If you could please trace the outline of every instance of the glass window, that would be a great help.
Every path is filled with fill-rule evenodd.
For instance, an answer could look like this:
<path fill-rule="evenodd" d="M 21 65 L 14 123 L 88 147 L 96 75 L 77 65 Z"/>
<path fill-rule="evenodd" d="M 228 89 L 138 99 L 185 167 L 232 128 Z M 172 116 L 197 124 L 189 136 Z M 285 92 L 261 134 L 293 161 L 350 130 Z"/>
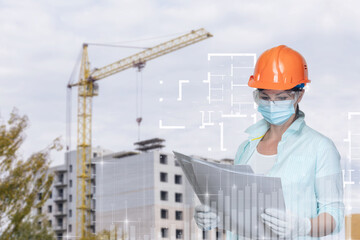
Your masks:
<path fill-rule="evenodd" d="M 161 237 L 164 238 L 168 238 L 168 228 L 161 228 Z"/>
<path fill-rule="evenodd" d="M 61 212 L 63 211 L 63 204 L 57 204 L 58 211 Z"/>
<path fill-rule="evenodd" d="M 167 155 L 161 154 L 160 155 L 160 163 L 163 164 L 167 164 Z"/>
<path fill-rule="evenodd" d="M 163 182 L 167 182 L 168 180 L 168 174 L 163 172 L 160 172 L 160 181 Z"/>
<path fill-rule="evenodd" d="M 175 183 L 176 184 L 182 184 L 182 176 L 181 175 L 177 175 L 176 173 L 175 177 L 175 181 L 174 179 Z"/>
<path fill-rule="evenodd" d="M 168 219 L 168 210 L 165 209 L 161 209 L 161 218 L 164 219 Z"/>
<path fill-rule="evenodd" d="M 57 221 L 59 227 L 63 227 L 63 219 L 62 218 L 58 218 Z"/>
<path fill-rule="evenodd" d="M 184 230 L 178 229 L 176 229 L 176 239 L 182 239 L 183 231 Z"/>
<path fill-rule="evenodd" d="M 168 192 L 166 191 L 161 191 L 160 194 L 161 200 L 167 201 L 168 199 Z"/>
<path fill-rule="evenodd" d="M 48 212 L 51 213 L 52 211 L 52 206 L 50 204 L 48 207 Z"/>
<path fill-rule="evenodd" d="M 58 197 L 63 198 L 63 189 L 59 189 L 58 192 Z"/>
<path fill-rule="evenodd" d="M 181 211 L 176 211 L 175 214 L 175 219 L 178 220 L 183 220 L 183 212 Z"/>
<path fill-rule="evenodd" d="M 59 182 L 63 183 L 64 175 L 62 174 L 60 174 L 58 178 Z"/>
<path fill-rule="evenodd" d="M 182 194 L 180 193 L 175 193 L 175 202 L 177 202 L 181 203 L 182 201 Z"/>
<path fill-rule="evenodd" d="M 69 170 L 70 174 L 73 170 L 73 167 L 70 163 Z"/>

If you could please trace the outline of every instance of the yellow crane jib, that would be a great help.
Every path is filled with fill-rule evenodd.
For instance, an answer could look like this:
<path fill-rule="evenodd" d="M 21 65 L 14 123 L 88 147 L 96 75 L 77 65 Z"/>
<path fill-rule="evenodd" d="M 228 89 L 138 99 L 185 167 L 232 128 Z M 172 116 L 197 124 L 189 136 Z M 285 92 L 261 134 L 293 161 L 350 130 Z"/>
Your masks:
<path fill-rule="evenodd" d="M 131 56 L 122 59 L 118 61 L 100 68 L 96 68 L 91 73 L 88 52 L 88 44 L 83 44 L 83 49 L 80 70 L 79 82 L 73 83 L 69 83 L 67 87 L 71 88 L 78 85 L 77 136 L 77 161 L 76 172 L 77 176 L 76 217 L 76 236 L 82 240 L 85 240 L 94 230 L 95 224 L 92 220 L 94 216 L 93 205 L 93 192 L 91 188 L 91 182 L 93 179 L 92 171 L 93 165 L 91 162 L 92 154 L 91 149 L 92 97 L 98 95 L 98 84 L 94 82 L 133 67 L 140 69 L 144 67 L 146 62 L 153 59 L 214 36 L 202 28 L 186 34 L 144 50 Z"/>

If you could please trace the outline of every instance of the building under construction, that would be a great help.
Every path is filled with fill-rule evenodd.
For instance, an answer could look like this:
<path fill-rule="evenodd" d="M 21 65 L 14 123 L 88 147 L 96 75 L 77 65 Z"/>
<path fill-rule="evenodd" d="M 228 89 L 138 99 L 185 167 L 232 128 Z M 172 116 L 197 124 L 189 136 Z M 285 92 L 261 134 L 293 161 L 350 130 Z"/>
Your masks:
<path fill-rule="evenodd" d="M 205 234 L 196 225 L 193 219 L 193 209 L 199 202 L 172 153 L 167 153 L 161 150 L 164 145 L 164 139 L 156 138 L 135 143 L 137 150 L 133 151 L 112 152 L 99 147 L 92 149 L 91 178 L 91 193 L 87 196 L 91 201 L 91 223 L 89 227 L 95 234 L 107 229 L 113 233 L 117 233 L 118 239 L 216 239 L 216 232 L 210 231 Z M 50 170 L 56 175 L 52 188 L 52 196 L 38 212 L 46 213 L 58 239 L 78 239 L 75 229 L 76 223 L 76 186 L 77 182 L 76 169 L 76 151 L 67 152 L 64 165 L 54 167 Z M 232 164 L 231 160 L 225 158 L 222 162 L 226 164 Z M 219 162 L 215 160 L 206 159 L 204 160 Z"/>
<path fill-rule="evenodd" d="M 95 201 L 91 196 L 94 196 L 92 183 L 95 182 L 92 171 L 94 166 L 92 163 L 93 154 L 92 149 L 92 100 L 94 96 L 98 96 L 99 88 L 98 81 L 120 72 L 134 67 L 140 72 L 148 61 L 212 37 L 212 34 L 201 28 L 175 38 L 139 52 L 102 67 L 91 68 L 88 52 L 89 43 L 84 43 L 82 49 L 81 60 L 79 64 L 79 77 L 77 81 L 71 76 L 67 86 L 67 150 L 71 150 L 71 130 L 70 126 L 71 118 L 71 90 L 74 86 L 78 88 L 77 123 L 76 177 L 77 175 L 76 193 L 78 193 L 76 197 L 76 235 L 82 240 L 86 240 L 89 231 L 94 229 L 92 209 Z M 140 124 L 142 120 L 142 116 L 138 114 L 142 112 L 140 103 L 136 120 L 139 126 L 138 139 L 140 139 Z M 105 44 L 93 43 L 89 45 L 103 45 Z M 141 149 L 142 145 L 147 143 L 139 143 Z M 77 63 L 74 69 L 76 69 Z"/>

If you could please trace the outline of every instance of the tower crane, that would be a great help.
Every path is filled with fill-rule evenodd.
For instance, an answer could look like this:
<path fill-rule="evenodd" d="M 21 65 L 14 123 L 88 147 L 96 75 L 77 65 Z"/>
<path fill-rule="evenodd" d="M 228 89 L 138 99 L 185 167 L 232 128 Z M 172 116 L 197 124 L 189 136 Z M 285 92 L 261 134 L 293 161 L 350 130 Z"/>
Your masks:
<path fill-rule="evenodd" d="M 76 172 L 77 176 L 76 219 L 76 236 L 83 240 L 89 235 L 91 224 L 91 160 L 92 154 L 91 150 L 92 138 L 92 98 L 98 95 L 98 86 L 97 81 L 135 66 L 140 70 L 144 67 L 146 62 L 166 54 L 206 39 L 213 35 L 202 28 L 197 30 L 192 30 L 191 32 L 173 39 L 144 50 L 140 52 L 103 67 L 90 70 L 90 64 L 88 54 L 88 44 L 83 43 L 82 56 L 80 66 L 79 80 L 75 83 L 69 83 L 67 87 L 70 89 L 75 86 L 78 87 L 77 126 L 77 163 Z M 141 121 L 139 118 L 137 121 Z"/>

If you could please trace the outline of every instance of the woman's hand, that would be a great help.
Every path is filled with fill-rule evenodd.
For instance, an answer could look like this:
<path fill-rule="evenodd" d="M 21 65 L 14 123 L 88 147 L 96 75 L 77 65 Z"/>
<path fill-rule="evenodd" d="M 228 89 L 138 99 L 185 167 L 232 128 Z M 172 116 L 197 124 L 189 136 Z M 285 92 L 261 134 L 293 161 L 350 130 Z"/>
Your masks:
<path fill-rule="evenodd" d="M 216 213 L 211 212 L 209 207 L 205 205 L 199 205 L 195 207 L 195 212 L 194 217 L 195 221 L 199 228 L 200 228 L 206 231 L 217 227 L 220 220 Z"/>
<path fill-rule="evenodd" d="M 261 215 L 262 220 L 271 230 L 282 238 L 289 238 L 299 236 L 303 236 L 308 235 L 311 231 L 311 222 L 309 218 L 304 218 L 293 215 L 291 213 L 282 211 L 282 210 L 268 208 L 264 211 L 266 212 Z"/>

